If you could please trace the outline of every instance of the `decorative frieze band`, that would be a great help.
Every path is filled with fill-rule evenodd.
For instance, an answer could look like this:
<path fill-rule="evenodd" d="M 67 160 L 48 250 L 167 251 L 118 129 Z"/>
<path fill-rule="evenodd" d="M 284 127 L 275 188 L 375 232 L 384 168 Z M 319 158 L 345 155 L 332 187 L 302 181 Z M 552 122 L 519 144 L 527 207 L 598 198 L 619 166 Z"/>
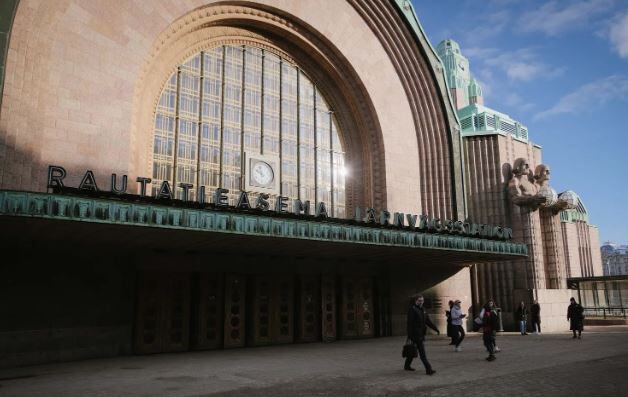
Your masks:
<path fill-rule="evenodd" d="M 443 235 L 363 226 L 311 220 L 286 219 L 252 213 L 227 212 L 211 209 L 176 208 L 165 206 L 141 203 L 129 203 L 113 200 L 89 198 L 54 194 L 13 191 L 0 191 L 0 216 L 18 216 L 113 224 L 166 228 L 257 236 L 269 236 L 285 238 L 412 248 L 420 248 L 518 256 L 523 257 L 527 256 L 527 248 L 525 244 L 508 241 L 499 241 L 454 235 Z"/>

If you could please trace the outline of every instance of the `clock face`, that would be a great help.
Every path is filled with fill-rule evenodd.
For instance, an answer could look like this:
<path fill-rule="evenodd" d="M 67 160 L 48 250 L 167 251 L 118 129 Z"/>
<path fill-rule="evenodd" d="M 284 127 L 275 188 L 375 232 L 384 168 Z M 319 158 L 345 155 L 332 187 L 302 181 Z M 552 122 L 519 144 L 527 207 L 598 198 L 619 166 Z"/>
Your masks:
<path fill-rule="evenodd" d="M 254 165 L 251 171 L 252 173 L 252 178 L 255 183 L 260 185 L 265 186 L 272 182 L 274 178 L 274 173 L 272 167 L 268 163 L 261 161 L 257 161 Z"/>
<path fill-rule="evenodd" d="M 464 70 L 464 65 L 461 63 L 458 64 L 458 65 L 461 70 Z"/>

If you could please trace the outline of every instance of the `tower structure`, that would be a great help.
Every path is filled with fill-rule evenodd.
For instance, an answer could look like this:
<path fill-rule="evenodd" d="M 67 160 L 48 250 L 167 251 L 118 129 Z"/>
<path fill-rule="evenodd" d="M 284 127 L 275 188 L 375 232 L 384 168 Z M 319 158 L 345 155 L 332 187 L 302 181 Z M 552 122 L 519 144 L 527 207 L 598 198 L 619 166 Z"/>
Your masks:
<path fill-rule="evenodd" d="M 460 109 L 472 104 L 484 105 L 483 95 L 481 86 L 471 74 L 469 66 L 469 61 L 466 57 L 462 55 L 459 44 L 455 40 L 448 39 L 441 42 L 437 48 L 437 52 L 442 61 L 445 66 L 446 74 L 446 79 L 456 108 Z"/>

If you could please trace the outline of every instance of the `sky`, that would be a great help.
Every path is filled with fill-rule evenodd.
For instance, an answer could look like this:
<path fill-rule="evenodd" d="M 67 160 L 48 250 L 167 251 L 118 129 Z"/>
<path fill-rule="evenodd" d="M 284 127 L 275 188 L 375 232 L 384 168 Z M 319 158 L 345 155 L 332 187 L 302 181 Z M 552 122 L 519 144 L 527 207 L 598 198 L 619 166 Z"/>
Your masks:
<path fill-rule="evenodd" d="M 542 146 L 542 161 L 551 167 L 551 186 L 558 192 L 573 190 L 578 194 L 588 211 L 590 223 L 599 227 L 601 245 L 606 241 L 628 244 L 628 0 L 438 0 L 412 0 L 420 22 L 434 48 L 442 40 L 449 38 L 459 42 L 463 56 L 469 57 L 471 74 L 482 84 L 486 106 L 507 114 L 528 127 L 530 140 Z"/>

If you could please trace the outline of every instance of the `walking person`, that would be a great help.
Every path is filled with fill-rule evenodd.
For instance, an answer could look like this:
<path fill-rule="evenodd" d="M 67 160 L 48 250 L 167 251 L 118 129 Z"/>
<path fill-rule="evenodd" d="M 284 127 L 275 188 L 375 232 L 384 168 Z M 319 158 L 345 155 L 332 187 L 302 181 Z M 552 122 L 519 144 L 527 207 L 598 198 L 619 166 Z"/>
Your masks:
<path fill-rule="evenodd" d="M 534 334 L 539 335 L 541 334 L 541 322 L 540 313 L 541 309 L 539 304 L 537 300 L 535 299 L 532 304 L 530 312 L 531 312 L 531 316 L 532 326 L 534 333 Z"/>
<path fill-rule="evenodd" d="M 521 301 L 519 306 L 517 309 L 516 314 L 519 325 L 521 335 L 528 335 L 526 326 L 527 320 L 527 309 L 524 301 Z"/>
<path fill-rule="evenodd" d="M 419 356 L 425 368 L 427 375 L 432 375 L 436 372 L 431 366 L 427 359 L 424 345 L 424 341 L 428 326 L 440 335 L 440 332 L 437 328 L 431 321 L 423 306 L 424 302 L 424 297 L 421 295 L 415 295 L 412 303 L 409 308 L 407 318 L 407 327 L 408 337 L 417 347 Z M 411 367 L 412 357 L 406 357 L 404 369 L 410 371 L 414 371 L 414 368 Z"/>
<path fill-rule="evenodd" d="M 448 344 L 453 345 L 455 344 L 455 337 L 451 320 L 451 310 L 454 304 L 454 300 L 449 300 L 448 304 L 449 308 L 449 309 L 445 311 L 446 318 L 447 324 L 447 336 L 451 338 L 451 342 Z"/>
<path fill-rule="evenodd" d="M 581 339 L 581 335 L 583 330 L 584 310 L 582 306 L 572 297 L 570 300 L 570 304 L 568 308 L 567 315 L 567 320 L 570 321 L 570 329 L 573 333 L 573 338 Z M 579 333 L 576 337 L 576 330 Z"/>
<path fill-rule="evenodd" d="M 486 348 L 490 355 L 485 359 L 491 362 L 495 360 L 496 332 L 499 327 L 498 317 L 496 312 L 494 309 L 494 302 L 490 299 L 485 306 L 483 312 L 482 320 L 483 334 L 483 341 Z"/>
<path fill-rule="evenodd" d="M 453 329 L 452 330 L 455 337 L 455 345 L 454 352 L 460 352 L 461 348 L 460 346 L 465 337 L 465 333 L 463 325 L 463 320 L 466 316 L 466 314 L 463 314 L 461 308 L 461 300 L 455 300 L 454 304 L 451 310 L 451 320 Z"/>
<path fill-rule="evenodd" d="M 482 327 L 484 315 L 485 314 L 487 305 L 485 304 L 480 312 L 480 314 L 475 318 L 474 322 L 479 326 L 478 331 L 478 332 L 483 331 Z M 494 339 L 493 342 L 494 353 L 497 353 L 501 351 L 499 347 L 496 345 L 496 341 Z M 499 325 L 499 316 L 496 312 L 494 302 L 493 304 L 493 310 L 496 314 L 497 322 L 498 326 L 497 324 L 496 330 L 500 328 Z"/>

